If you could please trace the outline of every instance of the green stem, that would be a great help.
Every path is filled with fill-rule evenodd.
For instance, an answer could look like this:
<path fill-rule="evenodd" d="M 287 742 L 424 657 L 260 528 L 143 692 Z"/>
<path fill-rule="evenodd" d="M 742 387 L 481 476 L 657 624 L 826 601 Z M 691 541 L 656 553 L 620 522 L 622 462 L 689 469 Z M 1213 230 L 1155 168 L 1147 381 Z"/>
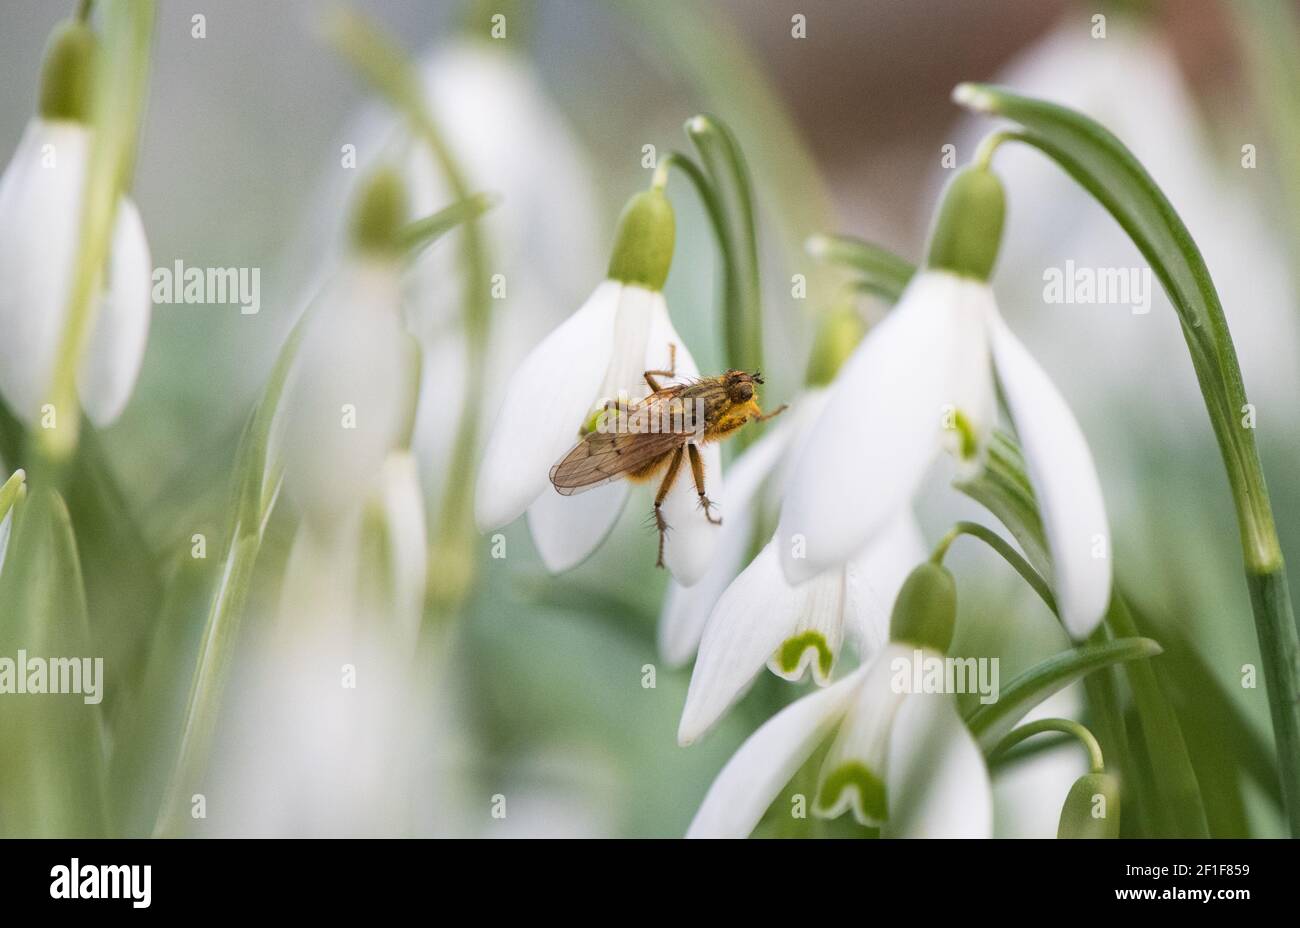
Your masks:
<path fill-rule="evenodd" d="M 685 129 L 699 153 L 719 205 L 709 210 L 723 244 L 724 338 L 728 366 L 733 369 L 761 371 L 763 364 L 763 318 L 752 179 L 739 145 L 732 131 L 715 116 L 697 115 L 685 123 Z M 753 432 L 742 432 L 739 437 L 743 439 Z"/>
<path fill-rule="evenodd" d="M 1056 602 L 1050 587 L 1040 574 L 1008 542 L 995 532 L 977 523 L 963 521 L 957 523 L 941 540 L 933 552 L 931 559 L 935 564 L 942 563 L 952 542 L 962 535 L 967 535 L 983 541 L 1003 558 L 1029 585 L 1053 613 L 1057 614 Z"/>
<path fill-rule="evenodd" d="M 1100 745 L 1089 729 L 1076 721 L 1060 718 L 1049 718 L 1029 723 L 1014 730 L 1000 741 L 990 754 L 990 758 L 1003 754 L 1026 739 L 1045 732 L 1060 732 L 1074 737 L 1083 745 L 1089 756 L 1090 772 L 1094 774 L 1104 773 L 1104 761 Z"/>

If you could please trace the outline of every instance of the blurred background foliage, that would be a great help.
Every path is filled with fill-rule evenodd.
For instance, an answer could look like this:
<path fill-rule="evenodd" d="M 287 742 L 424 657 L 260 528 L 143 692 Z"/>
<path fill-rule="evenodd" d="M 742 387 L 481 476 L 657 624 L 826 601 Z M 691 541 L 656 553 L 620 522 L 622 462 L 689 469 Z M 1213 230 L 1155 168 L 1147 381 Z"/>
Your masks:
<path fill-rule="evenodd" d="M 607 241 L 621 202 L 648 182 L 641 147 L 684 148 L 680 125 L 695 112 L 717 112 L 734 128 L 757 179 L 771 398 L 786 400 L 799 385 L 815 322 L 843 283 L 802 253 L 803 238 L 816 231 L 851 232 L 917 259 L 951 142 L 964 163 L 985 127 L 963 120 L 948 98 L 955 83 L 1018 74 L 1049 85 L 1017 88 L 1089 104 L 1144 159 L 1186 218 L 1220 284 L 1259 421 L 1259 440 L 1293 580 L 1299 580 L 1300 444 L 1296 254 L 1300 254 L 1296 8 L 1288 2 L 1111 2 L 895 0 L 684 3 L 576 0 L 473 4 L 380 0 L 354 3 L 421 56 L 464 30 L 485 39 L 490 10 L 510 15 L 505 47 L 525 61 L 585 152 L 598 243 Z M 190 559 L 191 535 L 222 538 L 238 434 L 313 281 L 301 257 L 319 246 L 322 192 L 337 183 L 339 145 L 349 140 L 367 93 L 321 39 L 321 3 L 226 0 L 205 10 L 164 0 L 156 24 L 153 72 L 133 185 L 157 265 L 261 267 L 262 312 L 248 317 L 229 305 L 156 305 L 143 372 L 125 417 L 105 435 L 88 434 L 68 500 L 87 588 L 89 632 L 111 675 L 103 708 L 115 740 L 107 789 L 118 832 L 148 834 L 164 787 L 218 559 Z M 1043 306 L 1042 269 L 1064 263 L 1140 265 L 1118 228 L 1065 182 L 1019 184 L 1013 161 L 1000 162 L 1012 205 L 997 283 L 1005 313 L 1067 394 L 1093 444 L 1107 495 L 1119 574 L 1135 605 L 1139 629 L 1166 647 L 1156 666 L 1182 721 L 1214 836 L 1282 833 L 1264 687 L 1242 688 L 1242 666 L 1259 664 L 1227 486 L 1172 312 L 1160 296 L 1145 318 L 1120 308 Z M 653 569 L 654 535 L 642 526 L 647 499 L 635 496 L 611 538 L 588 563 L 558 579 L 545 575 L 522 521 L 506 530 L 507 559 L 478 550 L 478 585 L 446 647 L 440 711 L 455 722 L 427 732 L 439 762 L 426 776 L 455 783 L 457 811 L 409 815 L 412 833 L 681 835 L 720 764 L 794 691 L 768 674 L 708 740 L 684 750 L 674 740 L 689 673 L 659 664 L 654 632 L 667 578 Z M 959 545 L 952 556 L 962 596 L 957 653 L 1000 654 L 1004 681 L 1067 644 L 1044 606 L 986 548 Z M 705 371 L 724 367 L 711 230 L 689 187 L 673 184 L 679 242 L 666 293 L 675 323 Z M 40 0 L 8 0 L 0 14 L 0 149 L 11 151 L 34 106 L 41 49 L 63 7 Z M 999 829 L 1006 834 L 1054 833 L 1061 798 L 1082 760 L 1057 744 L 1034 757 L 1058 756 L 1056 778 L 1019 776 L 1028 759 L 998 768 Z M 264 638 L 294 525 L 281 513 L 268 526 L 241 653 L 252 659 Z M 930 541 L 956 518 L 992 519 L 936 480 L 920 510 Z M 571 256 L 592 277 L 551 294 L 550 325 L 579 304 L 606 261 L 602 251 Z M 0 702 L 1 753 L 44 751 Z M 215 764 L 256 766 L 233 725 L 222 732 Z M 514 151 L 512 166 L 541 186 L 550 182 L 542 149 Z M 209 834 L 251 830 L 218 796 L 209 807 Z M 62 513 L 46 500 L 33 530 L 59 539 Z M 528 323 L 510 299 L 496 309 L 498 332 Z M 841 822 L 800 824 L 801 833 L 857 834 Z M 489 818 L 491 795 L 511 796 L 507 822 Z M 791 298 L 793 273 L 810 276 L 810 298 Z M 1092 41 L 1090 16 L 1106 13 L 1110 36 Z M 773 814 L 759 833 L 789 834 L 788 817 Z M 1242 170 L 1241 145 L 1258 147 L 1258 168 Z M 193 13 L 207 15 L 207 38 L 190 38 Z M 791 39 L 791 16 L 807 16 L 807 39 Z M 1142 832 L 1142 811 L 1124 820 L 1126 833 Z M 19 454 L 12 444 L 0 450 L 8 472 Z M 35 589 L 56 596 L 57 579 L 44 577 Z M 642 686 L 647 664 L 656 666 L 656 687 Z M 0 641 L 20 647 L 12 624 Z M 48 564 L 19 565 L 40 578 Z M 1125 135 L 1148 120 L 1150 135 Z M 563 223 L 542 234 L 564 239 Z"/>

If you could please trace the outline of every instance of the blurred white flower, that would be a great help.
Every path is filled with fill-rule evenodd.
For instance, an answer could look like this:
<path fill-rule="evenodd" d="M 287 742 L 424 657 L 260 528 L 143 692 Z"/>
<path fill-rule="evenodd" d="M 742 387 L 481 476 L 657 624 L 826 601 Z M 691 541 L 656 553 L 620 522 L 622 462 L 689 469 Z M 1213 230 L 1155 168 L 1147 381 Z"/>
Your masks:
<path fill-rule="evenodd" d="M 795 587 L 784 578 L 773 539 L 728 587 L 711 614 L 699 650 L 677 736 L 683 746 L 695 741 L 743 695 L 765 664 L 774 673 L 790 681 L 801 681 L 809 667 L 818 686 L 827 686 L 846 636 L 862 659 L 872 656 L 888 639 L 890 609 L 907 575 L 927 554 L 913 514 L 907 509 L 898 512 L 883 532 L 857 556 Z"/>
<path fill-rule="evenodd" d="M 33 117 L 0 181 L 0 333 L 0 393 L 14 413 L 29 426 L 39 419 L 42 404 L 48 401 L 58 352 L 66 324 L 76 261 L 81 241 L 83 200 L 93 131 L 81 121 Z M 133 202 L 125 195 L 118 201 L 110 250 L 93 327 L 78 372 L 78 390 L 84 410 L 94 424 L 103 428 L 116 420 L 127 403 L 138 374 L 146 346 L 151 310 L 151 260 L 140 216 Z"/>
<path fill-rule="evenodd" d="M 374 255 L 350 256 L 318 296 L 302 321 L 304 328 L 285 386 L 274 429 L 284 468 L 285 486 L 291 498 L 310 518 L 332 519 L 374 481 L 389 454 L 408 445 L 418 392 L 419 350 L 402 324 L 400 266 L 396 261 Z"/>
<path fill-rule="evenodd" d="M 219 832 L 239 835 L 312 836 L 458 834 L 455 772 L 466 763 L 442 650 L 432 659 L 414 660 L 425 589 L 426 541 L 416 468 L 409 452 L 389 456 L 370 485 L 357 487 L 357 502 L 328 523 L 301 522 L 285 570 L 277 619 L 253 653 L 239 696 L 231 750 L 223 753 L 221 789 L 232 789 L 237 801 L 220 804 L 227 812 L 211 816 Z"/>
<path fill-rule="evenodd" d="M 871 330 L 835 379 L 825 409 L 805 442 L 788 482 L 777 535 L 778 551 L 786 578 L 793 583 L 805 582 L 854 556 L 882 532 L 902 502 L 912 497 L 942 443 L 965 465 L 977 467 L 996 413 L 994 378 L 995 369 L 1023 447 L 1053 560 L 1054 584 L 1066 628 L 1078 639 L 1087 636 L 1100 620 L 1109 601 L 1111 577 L 1108 527 L 1099 482 L 1085 439 L 1067 405 L 1040 367 L 1002 321 L 988 283 L 930 267 L 916 274 L 893 312 Z"/>
<path fill-rule="evenodd" d="M 1295 310 L 1296 291 L 1283 236 L 1271 225 L 1259 190 L 1251 187 L 1257 172 L 1241 169 L 1239 140 L 1216 146 L 1172 51 L 1159 32 L 1137 16 L 1113 17 L 1105 40 L 1092 39 L 1088 20 L 1071 16 L 1003 69 L 992 82 L 1084 112 L 1110 130 L 1133 152 L 1169 197 L 1203 254 L 1223 302 L 1252 403 L 1293 410 L 1300 391 L 1300 337 Z M 1021 307 L 1011 321 L 1036 356 L 1051 370 L 1095 443 L 1107 432 L 1124 434 L 1107 446 L 1116 459 L 1128 453 L 1130 470 L 1149 466 L 1143 445 L 1130 440 L 1136 427 L 1160 436 L 1160 442 L 1208 439 L 1201 396 L 1175 314 L 1154 277 L 1150 313 L 1133 313 L 1128 306 L 1044 304 L 1045 272 L 1071 261 L 1080 269 L 1143 268 L 1147 263 L 1113 218 L 1052 161 L 1025 145 L 1001 145 L 994 161 L 1016 208 L 994 281 L 1007 306 Z M 986 118 L 971 116 L 962 121 L 956 141 L 959 151 L 971 152 L 990 127 Z M 1107 480 L 1120 492 L 1130 480 Z M 1282 414 L 1277 424 L 1295 420 Z"/>
<path fill-rule="evenodd" d="M 955 699 L 949 694 L 907 692 L 895 679 L 898 660 L 909 668 L 919 652 L 923 659 L 942 658 L 936 651 L 890 642 L 874 658 L 837 683 L 797 700 L 760 727 L 738 750 L 712 784 L 688 831 L 688 837 L 748 837 L 787 783 L 834 731 L 836 735 L 821 767 L 814 812 L 832 818 L 850 809 L 861 824 L 882 826 L 885 834 L 898 837 L 989 837 L 992 829 L 992 801 L 988 774 L 982 754 L 957 713 Z"/>

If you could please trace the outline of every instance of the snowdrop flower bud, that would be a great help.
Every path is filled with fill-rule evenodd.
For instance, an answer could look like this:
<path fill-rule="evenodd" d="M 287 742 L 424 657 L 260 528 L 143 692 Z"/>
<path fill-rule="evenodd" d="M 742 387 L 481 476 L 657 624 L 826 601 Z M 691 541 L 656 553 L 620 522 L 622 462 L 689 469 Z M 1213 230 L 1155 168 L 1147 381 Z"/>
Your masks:
<path fill-rule="evenodd" d="M 418 391 L 419 351 L 401 319 L 401 251 L 396 242 L 405 216 L 403 186 L 392 172 L 382 171 L 371 178 L 360 195 L 351 230 L 353 250 L 307 311 L 303 332 L 277 415 L 276 433 L 283 455 L 286 490 L 307 516 L 319 520 L 331 520 L 359 497 L 359 489 L 372 484 L 389 454 L 408 445 Z"/>
<path fill-rule="evenodd" d="M 946 653 L 952 639 L 956 617 L 956 588 L 954 579 L 945 566 L 928 561 L 914 569 L 903 584 L 895 601 L 891 617 L 890 634 L 892 641 L 928 647 L 940 653 Z"/>
<path fill-rule="evenodd" d="M 1062 809 L 1058 831 L 1058 838 L 1118 838 L 1120 825 L 1120 793 L 1118 780 L 1111 774 L 1093 772 L 1080 777 L 1071 788 Z"/>
<path fill-rule="evenodd" d="M 81 216 L 92 138 L 89 119 L 96 41 L 86 24 L 70 22 L 59 27 L 52 40 L 43 71 L 39 114 L 29 122 L 17 149 L 0 180 L 0 282 L 0 393 L 13 412 L 28 425 L 36 423 L 52 383 L 57 353 L 63 335 L 80 238 Z M 138 211 L 130 199 L 122 196 L 118 204 L 109 257 L 102 282 L 102 296 L 78 374 L 78 388 L 86 415 L 99 427 L 110 425 L 125 407 L 138 374 L 146 345 L 150 313 L 151 258 Z"/>

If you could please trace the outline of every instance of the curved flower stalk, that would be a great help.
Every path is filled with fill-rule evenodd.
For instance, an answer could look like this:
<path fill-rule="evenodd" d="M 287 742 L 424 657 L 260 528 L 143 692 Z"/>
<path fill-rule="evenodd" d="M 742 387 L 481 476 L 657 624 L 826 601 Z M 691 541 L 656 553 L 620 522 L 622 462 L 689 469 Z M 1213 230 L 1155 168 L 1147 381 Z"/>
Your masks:
<path fill-rule="evenodd" d="M 97 40 L 86 24 L 70 21 L 56 31 L 47 54 L 38 115 L 30 121 L 0 183 L 0 305 L 0 392 L 11 409 L 29 427 L 43 420 L 43 405 L 49 402 L 72 305 L 74 273 L 79 260 L 93 137 L 91 96 Z M 107 426 L 118 418 L 130 397 L 144 354 L 150 318 L 151 260 L 141 218 L 130 197 L 117 197 L 108 256 L 92 294 L 98 308 L 77 371 L 76 384 L 83 408 L 95 426 Z"/>
<path fill-rule="evenodd" d="M 389 454 L 408 445 L 418 390 L 419 350 L 403 326 L 401 277 L 403 252 L 395 237 L 405 218 L 405 194 L 401 183 L 393 172 L 380 172 L 362 193 L 353 227 L 354 248 L 308 309 L 273 429 L 273 443 L 278 446 L 288 493 L 310 521 L 327 522 L 337 518 L 356 497 L 356 489 L 372 483 Z"/>
<path fill-rule="evenodd" d="M 533 536 L 546 567 L 556 573 L 577 565 L 595 549 L 615 523 L 628 496 L 627 482 L 616 482 L 576 496 L 562 496 L 549 487 L 549 469 L 571 448 L 594 413 L 608 402 L 635 401 L 650 393 L 642 374 L 649 370 L 673 370 L 676 378 L 698 377 L 699 369 L 673 326 L 661 291 L 671 262 L 674 237 L 673 211 L 662 190 L 657 187 L 635 196 L 624 210 L 607 279 L 599 284 L 584 305 L 531 351 L 510 379 L 483 458 L 476 489 L 475 516 L 483 532 L 508 524 L 526 511 Z M 699 580 L 711 560 L 719 529 L 699 507 L 691 482 L 678 480 L 665 500 L 663 513 L 672 529 L 664 549 L 664 563 L 679 582 L 689 585 Z M 710 499 L 721 500 L 721 456 L 716 443 L 701 447 Z"/>
<path fill-rule="evenodd" d="M 996 259 L 1005 204 L 1000 181 L 983 167 L 972 167 L 959 174 L 947 190 L 931 238 L 927 266 L 911 280 L 896 309 L 866 337 L 835 379 L 830 398 L 791 475 L 778 529 L 779 552 L 786 578 L 796 584 L 844 562 L 879 534 L 902 501 L 910 499 L 940 447 L 946 447 L 968 472 L 979 469 L 996 416 L 995 372 L 1024 447 L 1035 492 L 1040 500 L 1063 622 L 1073 637 L 1086 638 L 1101 620 L 1110 596 L 1111 572 L 1108 527 L 1098 477 L 1083 434 L 1065 402 L 1046 375 L 1000 317 L 988 278 Z"/>
<path fill-rule="evenodd" d="M 764 724 L 744 743 L 715 780 L 690 826 L 688 837 L 747 837 L 791 778 L 834 733 L 820 771 L 813 812 L 832 819 L 849 810 L 862 825 L 883 826 L 884 833 L 900 837 L 990 837 L 992 830 L 992 796 L 983 754 L 960 718 L 951 693 L 912 691 L 913 666 L 944 658 L 955 617 L 955 599 L 950 575 L 935 565 L 924 564 L 910 576 L 894 607 L 890 642 L 849 676 L 790 705 Z"/>

